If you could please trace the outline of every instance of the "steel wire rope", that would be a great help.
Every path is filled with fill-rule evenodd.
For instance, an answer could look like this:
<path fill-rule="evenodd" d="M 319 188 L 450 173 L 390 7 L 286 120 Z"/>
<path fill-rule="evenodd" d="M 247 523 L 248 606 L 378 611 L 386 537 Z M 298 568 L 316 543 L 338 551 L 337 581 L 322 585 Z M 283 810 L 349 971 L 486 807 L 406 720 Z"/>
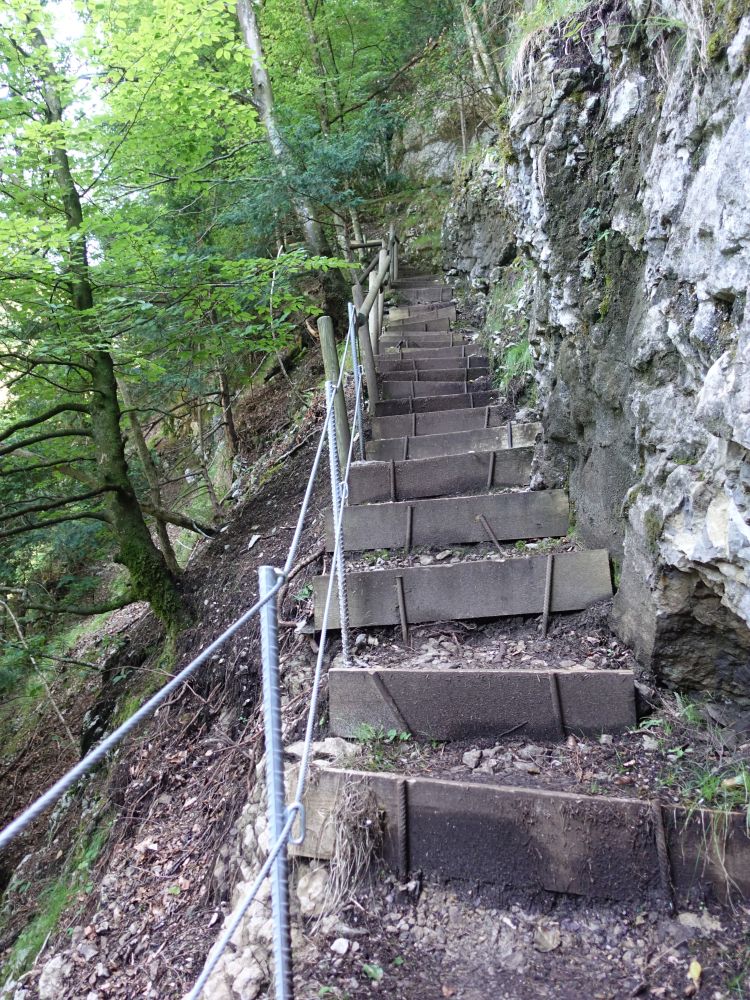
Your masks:
<path fill-rule="evenodd" d="M 185 995 L 184 1000 L 197 1000 L 219 962 L 226 948 L 268 875 L 274 860 L 289 840 L 297 815 L 304 817 L 303 797 L 306 783 L 318 699 L 322 676 L 322 667 L 328 639 L 328 619 L 332 602 L 335 577 L 333 571 L 329 576 L 328 586 L 321 624 L 321 636 L 310 697 L 310 704 L 296 791 L 294 800 L 287 809 L 287 817 L 283 830 L 272 851 L 267 857 L 252 887 L 232 916 L 229 924 L 211 950 L 201 973 L 190 993 Z M 354 443 L 351 439 L 348 453 L 341 499 L 334 521 L 334 551 L 331 556 L 333 564 L 341 544 L 343 516 L 348 488 L 347 482 L 352 463 Z M 358 403 L 355 397 L 355 410 Z"/>
<path fill-rule="evenodd" d="M 269 601 L 274 598 L 286 581 L 294 562 L 310 503 L 333 410 L 331 405 L 326 405 L 326 412 L 315 457 L 286 561 L 273 588 L 230 626 L 132 715 L 75 765 L 0 832 L 0 850 L 4 849 L 48 808 L 53 805 L 80 779 L 96 766 L 110 751 L 114 749 L 142 722 L 156 712 L 166 699 L 189 678 Z M 349 348 L 348 337 L 335 389 L 342 387 L 345 372 L 344 367 Z"/>

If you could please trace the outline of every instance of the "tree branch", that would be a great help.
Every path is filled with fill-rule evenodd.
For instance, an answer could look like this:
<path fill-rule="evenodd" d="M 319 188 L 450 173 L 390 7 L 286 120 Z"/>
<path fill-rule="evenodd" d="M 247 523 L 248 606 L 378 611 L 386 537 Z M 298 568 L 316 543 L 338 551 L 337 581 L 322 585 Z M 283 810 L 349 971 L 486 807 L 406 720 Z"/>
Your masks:
<path fill-rule="evenodd" d="M 212 527 L 187 516 L 174 512 L 169 511 L 143 500 L 138 502 L 144 513 L 158 518 L 164 521 L 208 537 L 214 537 L 219 533 L 219 529 Z"/>
<path fill-rule="evenodd" d="M 82 403 L 69 402 L 59 404 L 51 409 L 40 415 L 21 420 L 10 426 L 0 431 L 0 442 L 6 439 L 19 431 L 32 427 L 49 420 L 61 413 L 68 412 L 72 412 L 89 413 L 89 407 Z"/>
<path fill-rule="evenodd" d="M 71 429 L 49 432 L 6 445 L 0 448 L 0 456 L 9 454 L 22 448 L 26 448 L 30 445 L 49 440 L 68 437 L 92 437 L 92 432 L 85 428 L 71 428 Z"/>
<path fill-rule="evenodd" d="M 66 498 L 58 498 L 53 500 L 26 504 L 13 511 L 0 514 L 0 523 L 28 514 L 55 510 L 67 505 L 88 500 L 114 490 L 116 488 L 104 486 L 93 490 Z"/>
<path fill-rule="evenodd" d="M 31 524 L 10 529 L 0 530 L 0 538 L 7 538 L 38 530 L 43 530 L 49 527 L 66 522 L 87 519 L 99 520 L 105 523 L 111 523 L 111 518 L 106 512 L 94 512 L 92 511 L 46 519 L 40 522 L 35 522 Z"/>
<path fill-rule="evenodd" d="M 132 593 L 117 600 L 87 607 L 83 607 L 28 604 L 22 601 L 24 609 L 54 614 L 69 614 L 84 617 L 116 611 L 129 606 L 140 601 Z"/>

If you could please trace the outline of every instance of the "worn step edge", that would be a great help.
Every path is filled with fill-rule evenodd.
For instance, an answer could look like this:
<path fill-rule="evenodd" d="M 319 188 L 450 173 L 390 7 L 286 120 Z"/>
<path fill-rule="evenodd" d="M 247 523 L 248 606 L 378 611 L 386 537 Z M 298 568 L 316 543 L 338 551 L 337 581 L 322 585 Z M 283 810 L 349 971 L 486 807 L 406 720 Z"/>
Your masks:
<path fill-rule="evenodd" d="M 372 418 L 371 433 L 373 439 L 411 437 L 447 433 L 507 425 L 503 407 L 490 405 L 485 407 L 447 409 Z"/>
<path fill-rule="evenodd" d="M 443 457 L 391 462 L 366 461 L 353 464 L 350 471 L 348 501 L 350 505 L 446 496 L 474 491 L 485 492 L 489 489 L 509 488 L 528 485 L 534 448 L 527 447 Z"/>
<path fill-rule="evenodd" d="M 570 733 L 589 737 L 622 732 L 637 725 L 633 671 L 626 670 L 568 670 L 467 669 L 460 666 L 456 669 L 334 668 L 328 671 L 330 729 L 335 736 L 355 737 L 364 725 L 407 733 L 421 740 L 450 740 L 499 739 L 511 733 L 516 738 L 563 742 Z"/>
<path fill-rule="evenodd" d="M 643 902 L 655 897 L 683 900 L 696 893 L 724 901 L 750 897 L 750 845 L 743 813 L 719 813 L 704 809 L 689 810 L 631 798 L 594 796 L 519 787 L 316 767 L 305 798 L 306 834 L 303 843 L 292 850 L 298 855 L 329 860 L 339 839 L 343 803 L 354 795 L 361 803 L 371 799 L 373 820 L 381 816 L 382 858 L 403 873 L 420 870 L 425 874 L 472 888 L 494 889 L 499 899 L 507 900 L 513 895 L 561 894 L 596 900 Z M 297 767 L 292 767 L 287 775 L 291 785 Z"/>
<path fill-rule="evenodd" d="M 467 342 L 452 347 L 420 348 L 398 348 L 398 346 L 387 346 L 385 351 L 375 355 L 376 360 L 400 360 L 409 361 L 414 360 L 419 361 L 427 359 L 436 360 L 454 358 L 468 358 L 478 356 L 487 357 L 486 352 L 480 344 Z"/>
<path fill-rule="evenodd" d="M 482 365 L 432 369 L 388 370 L 380 373 L 384 381 L 393 382 L 397 381 L 402 382 L 452 382 L 470 379 L 487 378 L 490 370 L 486 364 Z"/>
<path fill-rule="evenodd" d="M 345 551 L 357 551 L 428 546 L 441 549 L 451 545 L 492 543 L 492 533 L 500 541 L 566 536 L 569 526 L 569 505 L 566 493 L 561 490 L 532 492 L 452 497 L 349 506 L 345 508 L 343 526 Z M 335 544 L 332 510 L 328 508 L 325 513 L 326 550 L 333 551 Z"/>
<path fill-rule="evenodd" d="M 469 561 L 446 566 L 402 567 L 391 569 L 374 569 L 364 572 L 349 571 L 346 576 L 349 622 L 352 627 L 409 625 L 433 622 L 541 614 L 545 603 L 548 556 Z M 608 553 L 604 550 L 559 553 L 554 556 L 549 609 L 551 613 L 580 610 L 613 597 Z M 321 628 L 328 583 L 328 576 L 318 576 L 313 579 L 315 628 Z M 329 627 L 340 628 L 338 605 L 335 601 L 329 611 Z"/>
<path fill-rule="evenodd" d="M 420 358 L 414 357 L 400 358 L 396 355 L 389 357 L 377 356 L 375 360 L 377 371 L 381 373 L 410 373 L 417 376 L 422 372 L 447 370 L 460 371 L 470 370 L 478 368 L 488 369 L 488 355 L 478 352 L 474 354 L 463 356 L 459 355 Z M 450 348 L 447 350 L 460 351 L 460 349 Z"/>
<path fill-rule="evenodd" d="M 366 447 L 368 460 L 381 461 L 394 461 L 457 455 L 479 451 L 494 451 L 532 445 L 541 431 L 541 425 L 536 423 L 482 427 L 465 430 L 448 431 L 414 436 L 409 435 L 393 438 L 377 438 L 368 442 Z"/>
<path fill-rule="evenodd" d="M 399 399 L 431 395 L 469 394 L 475 391 L 487 390 L 480 379 L 470 379 L 466 378 L 461 381 L 429 381 L 421 382 L 405 381 L 383 379 L 381 383 L 383 399 Z"/>
<path fill-rule="evenodd" d="M 455 290 L 452 286 L 436 285 L 419 286 L 415 285 L 407 288 L 399 288 L 394 290 L 396 298 L 396 305 L 409 304 L 416 304 L 433 302 L 448 303 L 453 302 Z"/>
<path fill-rule="evenodd" d="M 389 309 L 386 315 L 387 321 L 434 318 L 447 318 L 454 322 L 457 318 L 457 311 L 454 304 L 426 303 L 412 306 L 394 306 Z"/>
<path fill-rule="evenodd" d="M 437 394 L 432 396 L 378 401 L 374 406 L 374 416 L 379 417 L 413 413 L 432 412 L 466 408 L 482 408 L 497 402 L 499 395 L 498 390 L 481 390 L 469 393 L 441 395 Z"/>
<path fill-rule="evenodd" d="M 446 317 L 444 318 L 436 318 L 397 320 L 398 321 L 390 320 L 386 323 L 384 335 L 418 332 L 433 333 L 445 332 L 450 330 L 450 320 Z"/>

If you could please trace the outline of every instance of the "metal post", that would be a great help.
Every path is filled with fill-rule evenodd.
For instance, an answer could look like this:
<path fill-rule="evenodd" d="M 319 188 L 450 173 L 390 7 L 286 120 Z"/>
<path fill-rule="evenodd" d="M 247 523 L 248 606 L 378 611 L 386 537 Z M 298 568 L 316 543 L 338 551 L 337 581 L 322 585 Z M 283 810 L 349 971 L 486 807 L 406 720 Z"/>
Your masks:
<path fill-rule="evenodd" d="M 338 456 L 335 412 L 333 407 L 334 385 L 328 380 L 326 386 L 326 400 L 330 415 L 328 437 L 333 522 L 334 526 L 336 556 L 331 571 L 336 573 L 339 599 L 341 642 L 345 666 L 351 666 L 348 628 L 349 624 L 348 601 L 344 553 L 344 534 L 342 509 L 344 497 L 342 492 Z"/>
<path fill-rule="evenodd" d="M 263 605 L 260 613 L 261 621 L 263 708 L 265 739 L 269 838 L 271 846 L 277 841 L 283 830 L 286 818 L 278 649 L 278 617 L 277 598 L 275 596 Z M 287 849 L 286 844 L 276 858 L 270 873 L 272 899 L 275 1000 L 293 1000 L 293 986 L 289 910 Z M 262 600 L 277 583 L 277 572 L 272 566 L 260 566 L 259 571 L 259 595 Z"/>
<path fill-rule="evenodd" d="M 368 315 L 368 323 L 373 355 L 377 355 L 379 351 L 379 345 L 380 329 L 378 317 L 379 308 L 377 299 L 377 295 Z M 371 272 L 368 280 L 369 282 L 368 295 L 378 288 L 378 278 L 376 272 Z"/>
<path fill-rule="evenodd" d="M 358 439 L 358 447 L 360 460 L 365 461 L 365 451 L 364 428 L 362 406 L 362 378 L 363 372 L 359 363 L 358 336 L 358 319 L 357 310 L 351 302 L 348 307 L 349 315 L 349 335 L 354 377 L 355 399 L 355 406 L 353 424 L 356 428 Z"/>

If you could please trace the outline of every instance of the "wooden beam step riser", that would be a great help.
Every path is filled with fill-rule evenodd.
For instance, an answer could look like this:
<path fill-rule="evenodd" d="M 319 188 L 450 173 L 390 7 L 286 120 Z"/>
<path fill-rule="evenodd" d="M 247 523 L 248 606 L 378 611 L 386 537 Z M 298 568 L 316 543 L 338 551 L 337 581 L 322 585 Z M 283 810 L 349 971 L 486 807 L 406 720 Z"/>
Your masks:
<path fill-rule="evenodd" d="M 639 903 L 676 895 L 678 902 L 705 895 L 725 901 L 750 896 L 750 844 L 743 812 L 722 814 L 708 810 L 653 806 L 649 801 L 416 777 L 404 778 L 392 774 L 320 769 L 306 796 L 306 838 L 293 853 L 327 860 L 332 856 L 341 809 L 337 808 L 350 791 L 372 796 L 374 815 L 382 815 L 382 853 L 385 861 L 400 871 L 405 860 L 408 869 L 473 889 L 480 885 L 486 895 L 494 888 L 498 902 L 507 902 L 508 893 L 521 892 L 527 895 L 564 894 L 581 899 Z M 665 858 L 659 845 L 666 843 Z"/>
<path fill-rule="evenodd" d="M 637 725 L 633 673 L 626 670 L 464 670 L 459 666 L 457 670 L 355 669 L 336 668 L 328 671 L 329 715 L 332 734 L 343 737 L 356 737 L 364 724 L 375 729 L 409 731 L 416 739 L 456 741 L 471 740 L 495 740 L 512 731 L 512 739 L 563 741 L 570 733 L 587 738 L 623 732 Z"/>
<path fill-rule="evenodd" d="M 411 333 L 400 336 L 396 335 L 381 336 L 378 345 L 380 354 L 386 352 L 390 349 L 398 349 L 400 345 L 402 349 L 421 349 L 430 348 L 437 349 L 463 346 L 468 343 L 461 334 L 450 333 L 444 334 L 428 334 Z"/>
<path fill-rule="evenodd" d="M 420 382 L 392 380 L 383 380 L 381 385 L 383 400 L 398 399 L 423 396 L 467 394 L 486 387 L 483 383 L 467 379 L 460 381 Z"/>
<path fill-rule="evenodd" d="M 351 627 L 394 626 L 402 623 L 400 608 L 405 607 L 406 624 L 541 614 L 545 603 L 547 558 L 542 556 L 501 561 L 473 561 L 446 566 L 411 567 L 346 574 Z M 555 556 L 551 592 L 550 609 L 552 613 L 585 609 L 595 602 L 611 599 L 612 589 L 608 554 L 603 550 L 560 553 Z M 328 576 L 314 578 L 315 627 L 319 629 L 328 585 Z M 329 627 L 339 629 L 338 605 L 335 601 L 329 612 Z"/>
<path fill-rule="evenodd" d="M 450 304 L 446 305 L 437 303 L 412 306 L 394 306 L 389 309 L 386 316 L 387 322 L 415 319 L 421 320 L 433 318 L 446 318 L 453 322 L 457 319 L 456 307 Z"/>
<path fill-rule="evenodd" d="M 423 287 L 435 284 L 445 284 L 445 278 L 443 274 L 427 274 L 421 275 L 402 276 L 392 283 L 392 287 L 396 289 L 416 287 Z"/>
<path fill-rule="evenodd" d="M 450 286 L 435 285 L 431 286 L 402 288 L 395 290 L 397 298 L 397 305 L 404 304 L 410 305 L 435 302 L 440 303 L 451 303 L 454 297 L 454 289 Z"/>
<path fill-rule="evenodd" d="M 487 366 L 476 365 L 469 368 L 465 366 L 443 369 L 439 368 L 433 369 L 412 369 L 404 371 L 392 370 L 382 373 L 385 381 L 392 382 L 424 381 L 445 382 L 460 381 L 466 377 L 474 379 L 488 377 L 489 371 Z"/>
<path fill-rule="evenodd" d="M 529 447 L 491 452 L 477 452 L 447 457 L 391 462 L 370 461 L 353 464 L 350 473 L 348 501 L 350 505 L 446 496 L 529 485 L 533 450 Z"/>
<path fill-rule="evenodd" d="M 450 358 L 445 357 L 400 359 L 396 357 L 390 358 L 376 357 L 376 367 L 379 372 L 384 374 L 393 372 L 416 373 L 449 369 L 462 371 L 468 369 L 482 368 L 487 369 L 488 361 L 485 355 L 477 354 L 472 356 L 462 357 L 458 356 Z"/>
<path fill-rule="evenodd" d="M 503 416 L 503 407 L 490 406 L 479 408 L 465 408 L 398 415 L 373 418 L 372 423 L 372 439 L 405 437 L 413 437 L 425 435 L 449 433 L 508 425 Z"/>
<path fill-rule="evenodd" d="M 533 444 L 540 429 L 539 424 L 520 424 L 508 429 L 508 425 L 434 434 L 374 439 L 367 444 L 367 458 L 372 461 L 398 461 L 464 455 L 470 452 L 497 451 L 506 448 L 529 446 Z"/>
<path fill-rule="evenodd" d="M 385 351 L 375 355 L 376 361 L 387 360 L 419 361 L 428 359 L 433 361 L 479 357 L 487 357 L 486 353 L 480 345 L 467 343 L 457 345 L 453 347 L 423 348 L 406 348 L 388 345 Z"/>
<path fill-rule="evenodd" d="M 441 549 L 451 545 L 474 544 L 492 541 L 492 536 L 479 518 L 484 517 L 497 538 L 502 541 L 566 536 L 569 526 L 569 506 L 565 491 L 555 490 L 524 493 L 502 494 L 348 506 L 344 515 L 344 535 L 346 551 L 407 548 L 428 546 Z M 326 513 L 326 545 L 329 552 L 334 548 L 333 518 L 330 508 Z"/>
<path fill-rule="evenodd" d="M 483 390 L 477 392 L 448 395 L 437 395 L 421 398 L 414 398 L 387 400 L 379 400 L 374 407 L 374 413 L 376 417 L 416 413 L 443 411 L 463 409 L 483 408 L 498 402 L 498 390 Z"/>
<path fill-rule="evenodd" d="M 385 331 L 384 336 L 395 334 L 400 335 L 415 332 L 433 333 L 446 332 L 450 330 L 450 322 L 448 318 L 429 318 L 427 319 L 411 319 L 403 321 L 388 322 L 384 329 Z"/>

